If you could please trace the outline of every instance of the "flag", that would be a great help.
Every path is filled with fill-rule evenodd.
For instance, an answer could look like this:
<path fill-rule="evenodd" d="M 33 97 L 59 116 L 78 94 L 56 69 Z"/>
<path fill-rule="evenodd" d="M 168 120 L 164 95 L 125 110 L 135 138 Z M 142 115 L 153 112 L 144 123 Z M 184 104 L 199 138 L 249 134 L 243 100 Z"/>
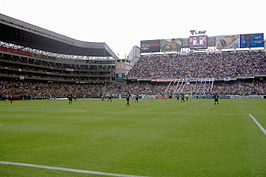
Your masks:
<path fill-rule="evenodd" d="M 24 76 L 20 76 L 20 80 L 24 80 Z"/>
<path fill-rule="evenodd" d="M 74 69 L 68 68 L 66 68 L 65 71 L 74 72 Z"/>
<path fill-rule="evenodd" d="M 232 79 L 230 77 L 226 77 L 225 79 L 224 77 L 224 81 L 230 81 Z"/>

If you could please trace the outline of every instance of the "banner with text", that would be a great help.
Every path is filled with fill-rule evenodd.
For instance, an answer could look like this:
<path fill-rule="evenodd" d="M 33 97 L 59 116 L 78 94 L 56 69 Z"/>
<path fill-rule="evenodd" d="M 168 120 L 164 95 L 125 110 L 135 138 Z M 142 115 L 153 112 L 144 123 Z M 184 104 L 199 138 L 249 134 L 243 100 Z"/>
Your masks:
<path fill-rule="evenodd" d="M 125 73 L 125 62 L 116 62 L 116 73 Z"/>
<path fill-rule="evenodd" d="M 147 40 L 145 41 L 141 41 L 140 47 L 141 49 L 141 53 L 147 53 L 156 52 L 160 52 L 160 40 Z"/>
<path fill-rule="evenodd" d="M 124 81 L 125 79 L 125 73 L 116 73 L 115 75 L 116 81 Z"/>
<path fill-rule="evenodd" d="M 223 49 L 231 49 L 240 48 L 240 35 L 224 35 L 220 36 L 216 36 L 216 48 L 220 50 Z"/>
<path fill-rule="evenodd" d="M 257 33 L 255 34 L 241 34 L 240 37 L 240 47 L 243 48 L 247 48 L 260 47 L 264 47 L 264 33 Z"/>
<path fill-rule="evenodd" d="M 171 82 L 175 80 L 176 79 L 160 79 L 154 78 L 150 80 L 152 81 L 150 82 Z"/>

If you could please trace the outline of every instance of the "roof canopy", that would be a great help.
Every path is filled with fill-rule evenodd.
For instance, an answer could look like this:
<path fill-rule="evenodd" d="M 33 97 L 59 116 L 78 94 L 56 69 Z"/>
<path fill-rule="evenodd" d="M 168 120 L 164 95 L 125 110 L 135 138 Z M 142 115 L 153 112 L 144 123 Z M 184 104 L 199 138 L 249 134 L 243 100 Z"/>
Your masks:
<path fill-rule="evenodd" d="M 38 27 L 16 19 L 0 14 L 0 41 L 11 43 L 18 45 L 49 52 L 69 55 L 88 56 L 112 57 L 115 59 L 119 59 L 114 53 L 108 46 L 106 43 L 87 42 L 76 40 L 60 34 Z"/>

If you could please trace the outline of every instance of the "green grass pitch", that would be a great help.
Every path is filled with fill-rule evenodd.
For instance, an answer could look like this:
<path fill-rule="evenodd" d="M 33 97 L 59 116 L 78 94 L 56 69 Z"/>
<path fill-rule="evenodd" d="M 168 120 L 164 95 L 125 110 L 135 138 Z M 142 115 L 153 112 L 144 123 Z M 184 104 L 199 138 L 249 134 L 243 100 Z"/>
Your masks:
<path fill-rule="evenodd" d="M 50 166 L 112 173 L 142 176 L 161 177 L 194 176 L 201 177 L 215 176 L 222 177 L 228 176 L 237 177 L 261 177 L 266 176 L 266 137 L 250 117 L 249 113 L 253 115 L 264 128 L 266 128 L 266 100 L 220 100 L 220 105 L 214 105 L 212 100 L 193 100 L 183 103 L 172 100 L 140 100 L 139 104 L 131 100 L 129 108 L 125 106 L 126 100 L 113 100 L 113 102 L 103 102 L 99 99 L 73 101 L 73 105 L 69 105 L 67 100 L 16 101 L 11 104 L 7 102 L 0 102 L 0 161 L 16 162 Z M 0 177 L 84 177 L 97 175 L 83 174 L 36 168 L 7 165 L 0 164 Z"/>

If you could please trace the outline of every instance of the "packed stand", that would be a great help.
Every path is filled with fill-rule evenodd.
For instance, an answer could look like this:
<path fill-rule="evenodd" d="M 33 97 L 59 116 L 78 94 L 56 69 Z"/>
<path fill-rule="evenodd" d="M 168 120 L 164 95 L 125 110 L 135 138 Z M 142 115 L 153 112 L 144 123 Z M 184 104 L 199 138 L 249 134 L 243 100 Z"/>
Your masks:
<path fill-rule="evenodd" d="M 186 55 L 180 55 L 176 54 L 168 55 L 150 55 L 142 56 L 135 66 L 133 67 L 129 73 L 128 78 L 159 78 L 163 79 L 172 78 L 223 78 L 229 77 L 233 78 L 241 76 L 244 77 L 248 77 L 256 75 L 266 75 L 265 53 L 260 51 L 238 51 L 236 52 L 207 53 L 193 53 Z"/>
<path fill-rule="evenodd" d="M 97 97 L 101 94 L 101 91 L 103 87 L 103 85 L 99 84 L 85 84 L 87 85 L 79 84 L 54 83 L 33 82 L 19 81 L 5 81 L 1 80 L 0 83 L 1 97 L 4 98 L 8 98 L 11 94 L 14 98 L 19 99 L 41 99 L 54 98 L 67 97 L 71 94 L 76 97 L 80 98 Z"/>
<path fill-rule="evenodd" d="M 48 61 L 31 58 L 26 57 L 0 53 L 0 75 L 7 77 L 19 78 L 20 74 L 21 75 L 28 79 L 41 80 L 52 80 L 68 82 L 68 81 L 73 82 L 87 82 L 108 81 L 113 78 L 112 72 L 110 71 L 114 70 L 114 65 L 100 65 L 90 64 L 92 65 L 86 64 L 72 64 L 60 63 L 53 61 Z"/>
<path fill-rule="evenodd" d="M 105 96 L 110 95 L 117 97 L 120 95 L 125 96 L 128 92 L 135 95 L 149 94 L 150 95 L 172 95 L 184 93 L 187 93 L 195 95 L 206 95 L 216 93 L 220 95 L 265 95 L 265 80 L 236 81 L 224 82 L 215 82 L 212 86 L 212 82 L 204 83 L 179 83 L 171 84 L 167 83 L 139 82 L 118 82 L 102 84 L 75 84 L 40 82 L 17 81 L 13 81 L 1 80 L 0 82 L 1 100 L 6 99 L 12 95 L 16 99 L 44 99 L 53 98 L 68 97 L 70 94 L 78 98 L 89 98 Z"/>

